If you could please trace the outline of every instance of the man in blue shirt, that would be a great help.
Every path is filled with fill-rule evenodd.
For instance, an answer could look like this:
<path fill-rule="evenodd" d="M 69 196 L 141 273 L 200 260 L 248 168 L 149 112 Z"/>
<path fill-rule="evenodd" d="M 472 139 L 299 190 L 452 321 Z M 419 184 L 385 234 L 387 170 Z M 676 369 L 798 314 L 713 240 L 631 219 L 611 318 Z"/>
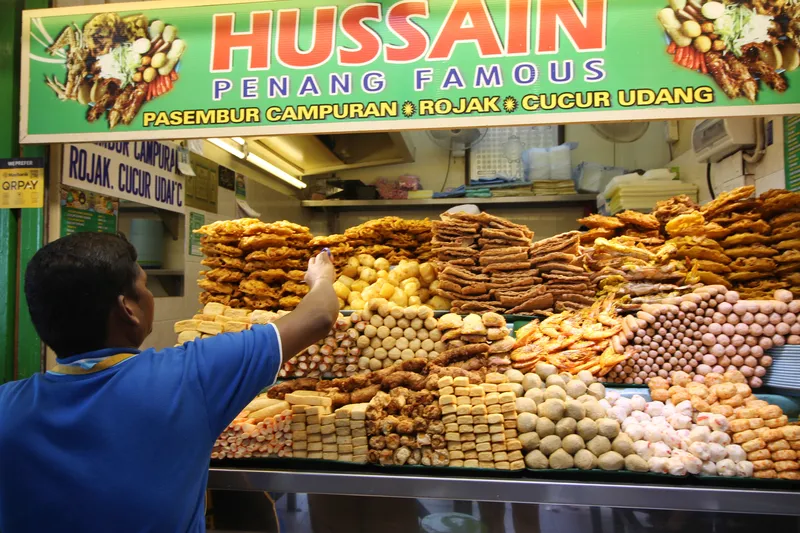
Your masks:
<path fill-rule="evenodd" d="M 42 248 L 32 259 L 26 272 L 25 289 L 32 320 L 42 340 L 56 352 L 58 365 L 48 373 L 0 386 L 0 532 L 73 533 L 205 532 L 204 499 L 210 454 L 216 438 L 248 402 L 275 379 L 282 362 L 327 335 L 338 315 L 338 301 L 333 289 L 334 269 L 326 253 L 311 259 L 305 279 L 311 290 L 294 311 L 271 324 L 240 333 L 225 334 L 159 351 L 138 349 L 152 329 L 155 300 L 146 286 L 146 274 L 137 264 L 136 250 L 121 236 L 81 232 L 55 241 Z"/>

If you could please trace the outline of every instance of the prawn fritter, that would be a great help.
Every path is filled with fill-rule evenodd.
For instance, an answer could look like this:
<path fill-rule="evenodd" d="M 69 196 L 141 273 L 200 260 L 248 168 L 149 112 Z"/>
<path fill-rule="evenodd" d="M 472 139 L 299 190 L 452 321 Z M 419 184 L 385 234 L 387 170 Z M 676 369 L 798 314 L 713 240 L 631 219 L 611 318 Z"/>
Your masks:
<path fill-rule="evenodd" d="M 775 244 L 775 249 L 780 251 L 789 250 L 800 250 L 800 239 L 791 239 L 789 240 L 785 240 L 779 243 Z"/>
<path fill-rule="evenodd" d="M 730 264 L 730 268 L 735 271 L 740 272 L 752 271 L 757 272 L 770 272 L 778 267 L 773 259 L 762 257 L 739 257 Z"/>
<path fill-rule="evenodd" d="M 287 245 L 287 238 L 283 236 L 270 234 L 260 234 L 256 235 L 243 237 L 240 242 L 240 248 L 245 251 L 262 250 L 272 247 L 283 247 Z"/>
<path fill-rule="evenodd" d="M 287 259 L 301 259 L 305 258 L 307 254 L 304 250 L 300 250 L 287 246 L 283 246 L 281 247 L 272 247 L 265 250 L 260 250 L 252 252 L 246 256 L 246 261 L 271 261 Z"/>
<path fill-rule="evenodd" d="M 728 227 L 731 233 L 745 233 L 766 234 L 770 232 L 771 226 L 762 220 L 749 220 L 741 220 L 730 225 Z"/>
<path fill-rule="evenodd" d="M 248 295 L 253 295 L 261 297 L 276 298 L 279 296 L 280 292 L 279 288 L 269 286 L 268 284 L 262 281 L 253 279 L 247 279 L 239 283 L 239 290 Z"/>
<path fill-rule="evenodd" d="M 777 256 L 773 258 L 778 263 L 783 263 L 800 262 L 800 250 L 795 249 L 793 250 L 788 250 Z"/>
<path fill-rule="evenodd" d="M 222 244 L 212 244 L 210 245 L 201 246 L 201 252 L 205 255 L 211 257 L 219 256 L 240 257 L 245 253 L 239 248 Z"/>
<path fill-rule="evenodd" d="M 242 218 L 244 219 L 218 221 L 205 225 L 200 228 L 192 232 L 208 236 L 234 236 L 241 237 L 244 233 L 245 229 L 251 225 L 261 223 L 258 219 L 248 218 Z"/>
<path fill-rule="evenodd" d="M 259 310 L 264 310 L 278 308 L 278 300 L 274 298 L 253 296 L 251 295 L 245 295 L 243 299 L 247 307 L 252 309 Z"/>
<path fill-rule="evenodd" d="M 626 224 L 616 217 L 612 217 L 596 214 L 592 214 L 586 217 L 578 219 L 577 222 L 591 229 L 598 229 L 613 230 L 623 228 Z"/>
<path fill-rule="evenodd" d="M 800 239 L 800 222 L 799 222 L 773 230 L 772 235 L 772 241 L 777 242 L 785 240 Z"/>
<path fill-rule="evenodd" d="M 588 231 L 581 233 L 581 244 L 591 246 L 598 238 L 608 239 L 612 238 L 616 233 L 613 229 L 597 228 L 593 228 Z"/>
<path fill-rule="evenodd" d="M 347 242 L 347 236 L 340 234 L 336 234 L 332 235 L 316 237 L 309 241 L 309 246 L 313 248 L 326 247 L 330 247 L 335 245 L 344 244 Z"/>
<path fill-rule="evenodd" d="M 284 259 L 286 260 L 268 261 L 251 261 L 245 264 L 244 270 L 247 274 L 261 270 L 280 269 L 297 269 L 305 267 L 308 263 L 304 260 L 294 259 Z"/>
<path fill-rule="evenodd" d="M 738 211 L 715 217 L 710 221 L 725 226 L 744 220 L 750 220 L 752 221 L 761 219 L 762 215 L 758 209 L 752 209 L 747 211 L 741 212 Z"/>
<path fill-rule="evenodd" d="M 770 237 L 756 233 L 738 233 L 729 236 L 722 241 L 721 244 L 724 248 L 730 248 L 747 245 L 756 244 L 765 244 L 770 241 Z"/>
<path fill-rule="evenodd" d="M 292 309 L 296 307 L 302 301 L 302 297 L 294 295 L 286 296 L 279 299 L 279 304 L 282 309 Z"/>
<path fill-rule="evenodd" d="M 213 294 L 209 292 L 201 292 L 199 295 L 199 302 L 204 305 L 210 303 L 219 303 L 224 305 L 228 305 L 232 299 L 230 295 L 217 294 Z"/>
<path fill-rule="evenodd" d="M 705 216 L 712 215 L 722 209 L 722 208 L 743 200 L 750 198 L 755 192 L 755 186 L 745 186 L 718 195 L 715 199 L 701 207 L 701 211 Z"/>
<path fill-rule="evenodd" d="M 788 283 L 793 287 L 800 287 L 800 272 L 793 272 L 785 276 L 784 281 Z M 794 289 L 792 292 L 796 292 Z"/>
<path fill-rule="evenodd" d="M 764 278 L 771 277 L 771 273 L 767 272 L 749 271 L 741 271 L 737 272 L 734 272 L 726 276 L 727 279 L 732 282 L 739 282 L 759 280 Z"/>
<path fill-rule="evenodd" d="M 719 274 L 726 274 L 731 272 L 731 268 L 727 265 L 707 260 L 693 260 L 692 262 L 697 265 L 698 270 L 702 271 L 711 272 Z"/>
<path fill-rule="evenodd" d="M 727 249 L 725 252 L 730 258 L 747 257 L 771 257 L 776 255 L 779 253 L 774 249 L 761 244 L 754 244 L 752 245 L 744 246 Z M 800 241 L 797 241 L 797 246 L 800 246 Z"/>
<path fill-rule="evenodd" d="M 264 270 L 252 272 L 249 276 L 249 280 L 259 280 L 259 281 L 267 284 L 276 282 L 281 283 L 287 280 L 287 273 L 280 269 L 271 269 L 269 270 Z"/>
<path fill-rule="evenodd" d="M 651 261 L 656 258 L 655 254 L 644 248 L 640 248 L 635 246 L 631 246 L 623 244 L 616 239 L 608 240 L 600 238 L 595 241 L 595 250 L 598 251 L 626 256 L 647 261 Z"/>
<path fill-rule="evenodd" d="M 800 204 L 800 192 L 790 191 L 783 189 L 773 189 L 761 195 L 759 199 L 762 201 L 762 211 L 768 216 L 774 213 L 779 213 L 787 211 L 791 209 L 796 209 Z"/>
<path fill-rule="evenodd" d="M 796 272 L 800 271 L 800 262 L 796 262 L 792 263 L 780 263 L 778 268 L 775 269 L 774 274 L 779 277 L 785 276 Z"/>
<path fill-rule="evenodd" d="M 299 282 L 303 282 L 305 278 L 305 271 L 299 270 L 291 270 L 286 273 L 287 278 L 292 281 Z"/>
<path fill-rule="evenodd" d="M 726 278 L 714 273 L 710 272 L 706 272 L 698 271 L 696 275 L 700 282 L 706 285 L 722 285 L 729 289 L 733 288 L 731 284 Z"/>
<path fill-rule="evenodd" d="M 616 217 L 629 226 L 636 226 L 651 230 L 660 228 L 660 224 L 658 220 L 654 215 L 641 213 L 636 211 L 626 210 L 616 215 Z"/>
<path fill-rule="evenodd" d="M 204 272 L 206 278 L 212 281 L 227 283 L 237 283 L 244 279 L 244 273 L 238 270 L 222 268 L 218 268 L 210 270 Z"/>
<path fill-rule="evenodd" d="M 707 260 L 728 265 L 732 261 L 726 254 L 720 251 L 698 246 L 680 246 L 675 254 L 679 257 L 687 257 L 691 259 Z"/>
<path fill-rule="evenodd" d="M 682 247 L 686 246 L 693 247 L 701 247 L 722 252 L 723 252 L 722 246 L 715 240 L 702 236 L 684 236 L 669 240 L 668 243 L 676 247 Z"/>
<path fill-rule="evenodd" d="M 679 195 L 666 200 L 657 202 L 652 214 L 663 224 L 675 217 L 684 214 L 697 210 L 699 207 L 688 195 Z"/>
<path fill-rule="evenodd" d="M 245 262 L 239 258 L 224 256 L 219 256 L 215 257 L 209 257 L 205 258 L 201 261 L 201 265 L 213 268 L 224 268 L 244 270 L 245 266 Z"/>
<path fill-rule="evenodd" d="M 289 293 L 302 296 L 306 295 L 310 290 L 308 286 L 304 284 L 297 283 L 292 281 L 287 281 L 282 287 L 282 291 Z"/>
<path fill-rule="evenodd" d="M 200 238 L 201 245 L 216 244 L 224 244 L 236 246 L 240 239 L 238 236 L 222 235 L 216 235 L 212 236 L 204 236 Z"/>
<path fill-rule="evenodd" d="M 197 283 L 200 288 L 205 291 L 216 294 L 223 294 L 230 295 L 234 293 L 235 285 L 224 283 L 222 283 L 206 279 L 200 279 Z"/>
<path fill-rule="evenodd" d="M 800 222 L 800 210 L 795 212 L 784 213 L 773 218 L 769 222 L 773 229 L 779 228 L 790 225 L 795 223 Z"/>
<path fill-rule="evenodd" d="M 672 237 L 690 235 L 702 235 L 705 223 L 705 219 L 703 215 L 696 211 L 677 216 L 666 223 L 665 228 L 666 232 Z"/>

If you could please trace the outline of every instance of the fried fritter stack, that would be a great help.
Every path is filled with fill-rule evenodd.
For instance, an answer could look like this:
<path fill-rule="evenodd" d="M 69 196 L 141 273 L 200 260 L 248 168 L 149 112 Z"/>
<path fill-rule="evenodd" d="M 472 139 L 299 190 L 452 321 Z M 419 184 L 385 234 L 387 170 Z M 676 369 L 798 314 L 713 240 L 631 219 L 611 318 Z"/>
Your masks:
<path fill-rule="evenodd" d="M 558 312 L 570 309 L 580 309 L 591 305 L 594 301 L 595 288 L 589 278 L 589 274 L 583 267 L 578 259 L 579 253 L 580 232 L 573 231 L 542 240 L 533 244 L 530 250 L 532 267 L 540 274 L 544 281 L 544 289 L 539 299 L 544 308 L 553 308 Z"/>
<path fill-rule="evenodd" d="M 309 243 L 312 256 L 319 254 L 326 248 L 330 251 L 333 263 L 338 271 L 346 266 L 349 258 L 353 256 L 353 249 L 350 245 L 346 236 L 341 234 L 332 234 L 334 235 L 314 237 Z"/>
<path fill-rule="evenodd" d="M 195 232 L 202 234 L 202 250 L 206 257 L 201 263 L 213 269 L 203 272 L 204 279 L 199 280 L 198 284 L 204 291 L 200 296 L 201 303 L 218 302 L 232 307 L 265 310 L 292 310 L 309 290 L 304 283 L 305 272 L 310 254 L 309 243 L 312 238 L 308 228 L 286 221 L 267 223 L 254 219 L 240 219 L 232 221 L 223 221 L 204 226 Z"/>
<path fill-rule="evenodd" d="M 478 215 L 457 213 L 441 215 L 442 220 L 433 222 L 433 241 L 434 250 L 440 263 L 439 284 L 436 294 L 452 300 L 452 312 L 492 312 L 525 313 L 540 309 L 548 309 L 552 304 L 551 300 L 541 301 L 544 289 L 541 285 L 542 280 L 530 265 L 529 251 L 533 233 L 524 226 L 484 213 Z"/>
<path fill-rule="evenodd" d="M 783 288 L 791 290 L 795 297 L 800 297 L 800 193 L 783 190 L 772 190 L 761 195 L 762 207 L 762 212 L 768 220 L 771 230 L 770 246 L 779 253 L 772 258 L 776 264 L 774 273 L 779 282 L 784 284 Z"/>
<path fill-rule="evenodd" d="M 441 353 L 433 360 L 434 364 L 446 367 L 457 367 L 469 371 L 483 372 L 487 369 L 494 371 L 505 371 L 511 363 L 510 353 L 515 344 L 504 317 L 496 313 L 490 312 L 481 315 L 471 314 L 463 318 L 459 314 L 451 313 L 441 316 L 436 326 L 441 333 Z"/>
<path fill-rule="evenodd" d="M 418 220 L 408 220 L 392 216 L 368 221 L 364 223 L 346 230 L 344 234 L 348 244 L 353 247 L 353 255 L 367 254 L 377 258 L 386 258 L 392 264 L 397 264 L 404 259 L 413 259 L 422 262 L 427 261 L 433 257 L 431 247 L 431 223 L 428 219 Z"/>

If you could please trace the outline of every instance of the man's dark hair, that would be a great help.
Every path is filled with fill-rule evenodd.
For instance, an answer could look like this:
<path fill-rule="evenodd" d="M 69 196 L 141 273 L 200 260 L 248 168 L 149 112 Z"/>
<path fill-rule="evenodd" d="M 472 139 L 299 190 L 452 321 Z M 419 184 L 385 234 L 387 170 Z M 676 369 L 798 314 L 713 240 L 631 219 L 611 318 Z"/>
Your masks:
<path fill-rule="evenodd" d="M 108 332 L 108 318 L 119 295 L 131 295 L 138 275 L 137 254 L 135 249 L 123 236 L 100 233 L 77 233 L 62 238 L 46 245 L 35 254 L 28 265 L 25 278 L 25 292 L 33 325 L 41 338 L 61 358 L 104 348 Z"/>

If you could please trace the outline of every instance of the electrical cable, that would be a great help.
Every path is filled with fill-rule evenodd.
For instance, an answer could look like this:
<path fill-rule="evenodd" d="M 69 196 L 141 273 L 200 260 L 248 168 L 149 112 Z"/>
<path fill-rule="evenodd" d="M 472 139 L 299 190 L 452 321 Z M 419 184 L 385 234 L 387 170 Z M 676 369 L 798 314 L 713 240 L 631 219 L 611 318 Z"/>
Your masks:
<path fill-rule="evenodd" d="M 449 151 L 448 156 L 448 163 L 446 172 L 442 186 L 440 190 L 440 192 L 444 192 L 449 175 L 450 170 L 451 168 L 451 164 L 453 157 L 453 152 L 452 147 Z"/>
<path fill-rule="evenodd" d="M 712 200 L 716 198 L 713 187 L 712 183 L 711 174 L 711 163 L 707 163 L 706 175 L 707 183 L 711 197 Z"/>

